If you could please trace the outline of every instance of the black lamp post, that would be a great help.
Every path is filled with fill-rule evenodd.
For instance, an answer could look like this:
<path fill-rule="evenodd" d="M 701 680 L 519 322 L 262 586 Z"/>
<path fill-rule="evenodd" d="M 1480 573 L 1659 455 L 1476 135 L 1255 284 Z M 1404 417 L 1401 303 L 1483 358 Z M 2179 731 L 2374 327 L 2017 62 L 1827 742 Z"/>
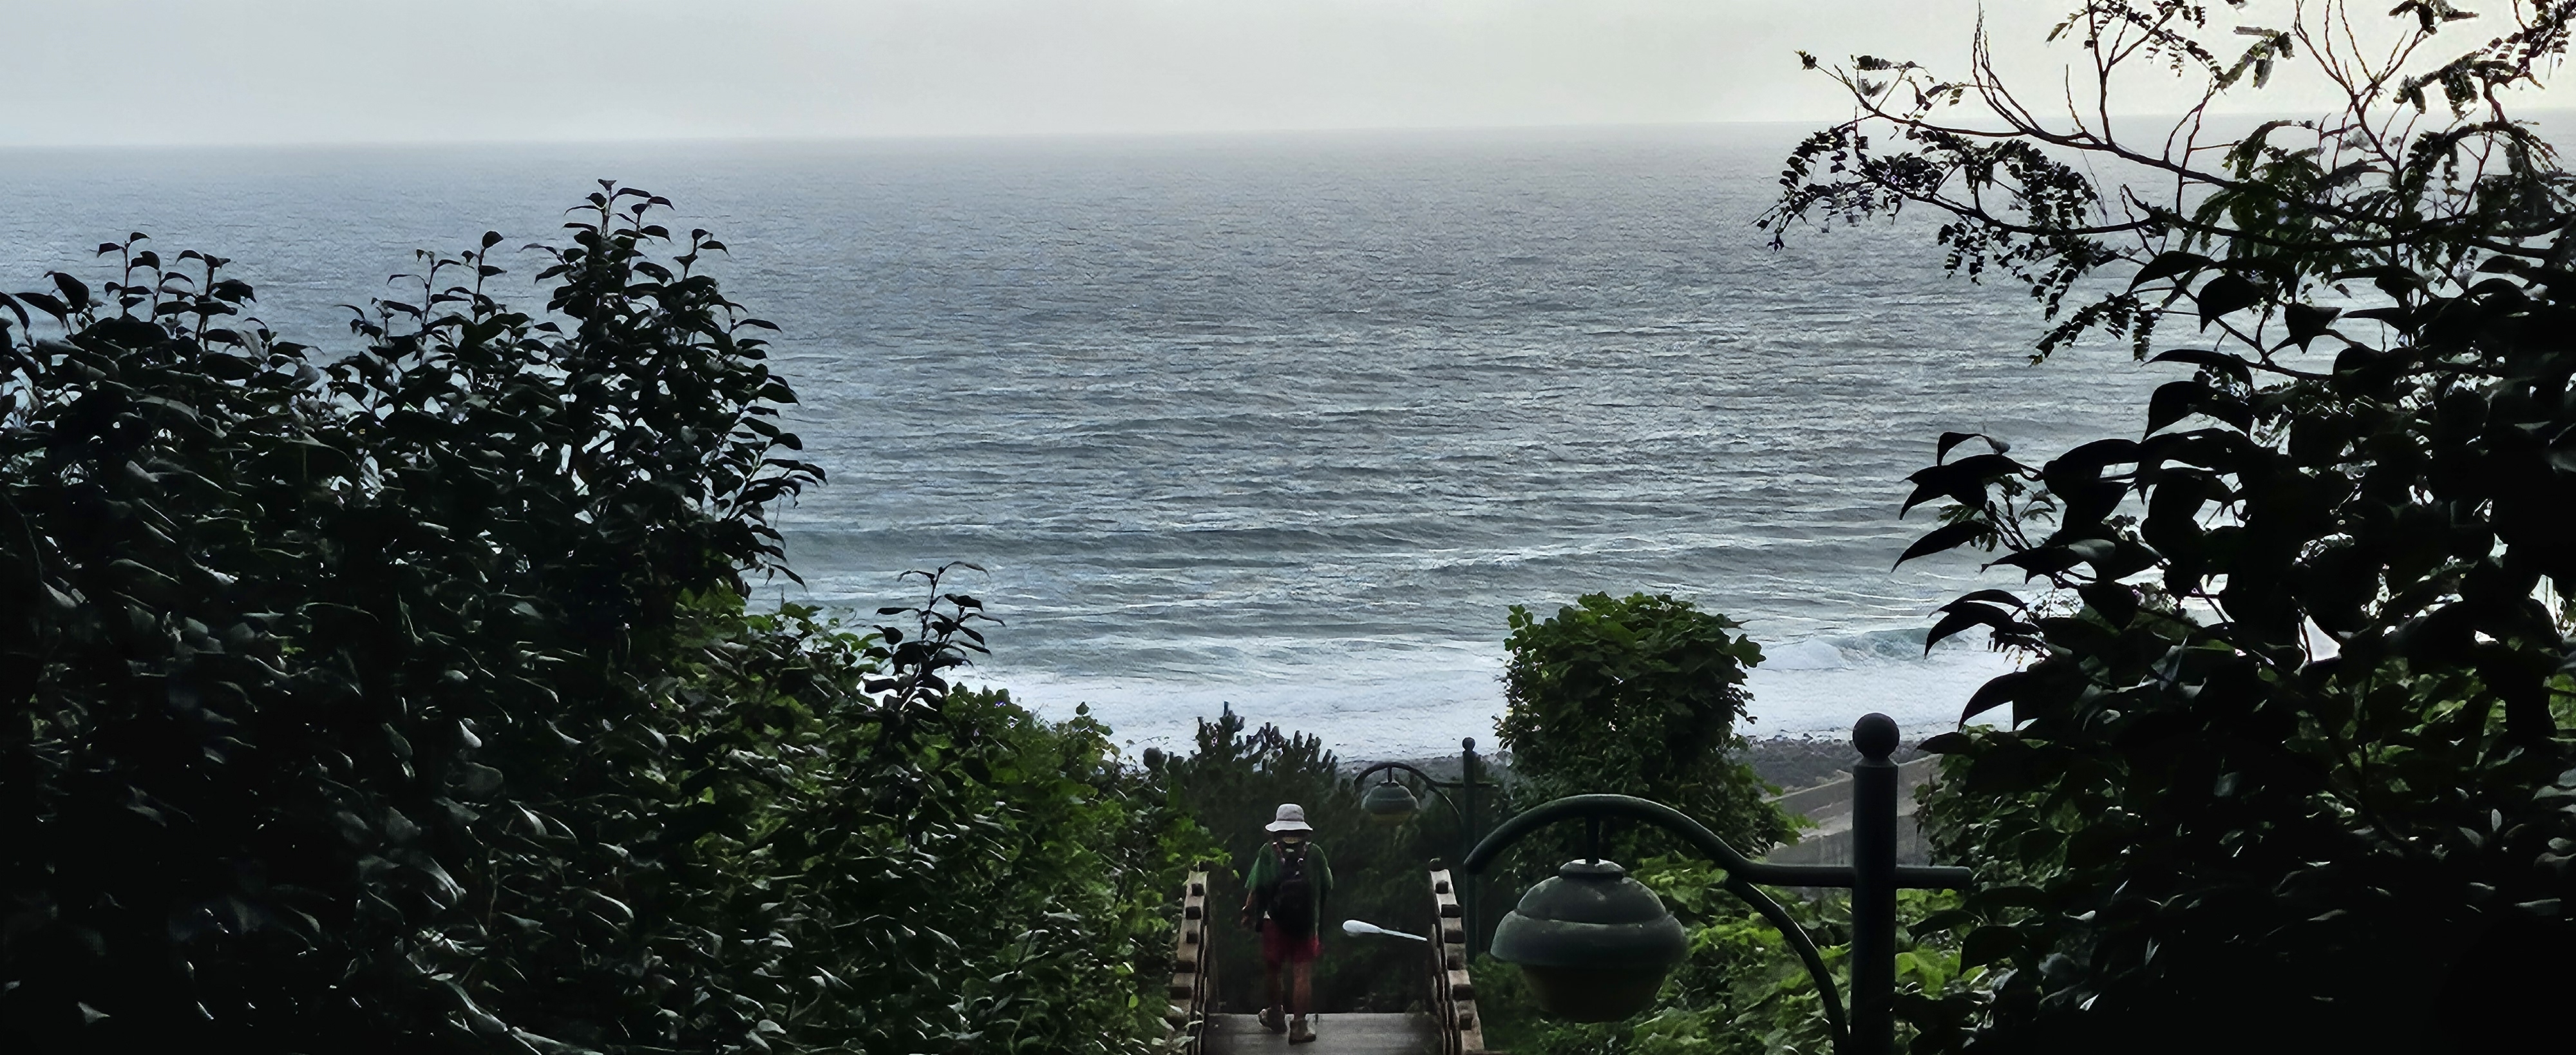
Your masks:
<path fill-rule="evenodd" d="M 1354 776 L 1354 783 L 1364 787 L 1361 808 L 1374 820 L 1388 825 L 1400 824 L 1421 810 L 1417 796 L 1395 778 L 1396 771 L 1409 774 L 1435 793 L 1454 791 L 1460 793 L 1457 801 L 1442 793 L 1440 797 L 1460 817 L 1462 853 L 1478 845 L 1479 790 L 1500 786 L 1480 778 L 1481 761 L 1473 737 L 1461 740 L 1461 780 L 1442 781 L 1414 766 L 1400 762 L 1381 762 L 1368 766 Z M 1478 913 L 1480 902 L 1472 875 L 1458 887 L 1467 936 L 1467 952 L 1472 956 L 1479 928 Z M 1369 776 L 1385 773 L 1382 783 L 1367 786 Z"/>
<path fill-rule="evenodd" d="M 1496 958 L 1519 964 L 1543 1010 L 1561 1017 L 1602 1022 L 1627 1017 L 1650 1005 L 1664 975 L 1682 959 L 1681 930 L 1657 898 L 1615 864 L 1599 859 L 1599 825 L 1609 818 L 1647 822 L 1677 835 L 1726 871 L 1723 887 L 1748 902 L 1784 934 L 1815 979 L 1841 1055 L 1889 1055 L 1893 1042 L 1895 891 L 1901 888 L 1964 888 L 1972 881 L 1969 868 L 1900 866 L 1895 863 L 1896 766 L 1888 760 L 1899 739 L 1894 720 L 1873 712 L 1855 724 L 1854 742 L 1864 758 L 1853 771 L 1853 865 L 1847 866 L 1780 865 L 1750 861 L 1698 822 L 1662 803 L 1621 795 L 1578 795 L 1547 802 L 1502 824 L 1469 852 L 1464 865 L 1470 873 L 1481 871 L 1503 850 L 1543 827 L 1563 820 L 1586 819 L 1591 831 L 1586 860 L 1567 863 L 1556 876 L 1533 887 L 1497 928 L 1490 949 Z M 1848 888 L 1853 891 L 1852 1008 L 1847 1022 L 1836 987 L 1813 941 L 1759 885 Z"/>

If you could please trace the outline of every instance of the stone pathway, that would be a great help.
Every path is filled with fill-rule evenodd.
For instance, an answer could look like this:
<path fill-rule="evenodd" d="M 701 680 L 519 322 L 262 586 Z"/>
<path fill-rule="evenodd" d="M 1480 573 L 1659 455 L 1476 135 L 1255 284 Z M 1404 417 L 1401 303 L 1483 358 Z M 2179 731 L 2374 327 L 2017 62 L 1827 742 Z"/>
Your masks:
<path fill-rule="evenodd" d="M 1365 1014 L 1324 1014 L 1311 1019 L 1318 1038 L 1313 1044 L 1288 1045 L 1284 1035 L 1268 1033 L 1252 1015 L 1212 1015 L 1212 1028 L 1205 1050 L 1208 1055 L 1402 1055 L 1429 1055 L 1438 1049 L 1438 1032 L 1428 1016 L 1398 1013 Z"/>

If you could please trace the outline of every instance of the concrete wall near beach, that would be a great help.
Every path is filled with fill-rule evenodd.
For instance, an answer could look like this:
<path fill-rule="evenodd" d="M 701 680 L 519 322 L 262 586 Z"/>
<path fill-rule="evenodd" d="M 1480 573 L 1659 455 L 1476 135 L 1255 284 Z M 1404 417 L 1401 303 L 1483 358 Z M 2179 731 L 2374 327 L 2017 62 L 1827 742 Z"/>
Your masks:
<path fill-rule="evenodd" d="M 1776 848 L 1762 859 L 1783 864 L 1849 864 L 1851 860 L 1851 780 L 1847 774 L 1840 779 L 1786 793 L 1773 799 L 1788 813 L 1805 817 L 1816 826 L 1801 832 L 1797 841 Z M 1899 765 L 1897 835 L 1897 858 L 1899 864 L 1929 864 L 1928 848 L 1915 824 L 1916 791 L 1934 779 L 1938 758 L 1924 757 Z"/>

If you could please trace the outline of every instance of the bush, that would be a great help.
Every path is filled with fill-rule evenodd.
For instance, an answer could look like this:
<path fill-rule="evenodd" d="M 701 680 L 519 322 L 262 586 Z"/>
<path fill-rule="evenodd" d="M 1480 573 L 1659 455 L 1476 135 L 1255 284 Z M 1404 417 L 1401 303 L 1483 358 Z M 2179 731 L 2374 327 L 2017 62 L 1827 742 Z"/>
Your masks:
<path fill-rule="evenodd" d="M 455 256 L 422 255 L 417 297 L 374 303 L 351 323 L 365 349 L 330 359 L 239 318 L 255 294 L 204 253 L 163 260 L 138 237 L 100 247 L 124 268 L 99 290 L 57 273 L 51 290 L 1 297 L 0 486 L 0 971 L 0 1034 L 15 1051 L 117 1051 L 205 1046 L 284 1051 L 1135 1050 L 1153 1033 L 1164 905 L 1201 839 L 1087 719 L 1050 727 L 998 696 L 952 691 L 947 677 L 979 646 L 977 601 L 937 590 L 905 626 L 855 634 L 798 609 L 746 617 L 744 575 L 785 571 L 767 511 L 822 476 L 774 420 L 793 392 L 764 365 L 760 330 L 698 267 L 723 244 L 697 231 L 671 256 L 652 195 L 604 184 L 547 259 L 548 314 L 518 313 L 488 294 L 498 234 Z M 33 340 L 28 307 L 60 322 L 63 340 Z"/>
<path fill-rule="evenodd" d="M 2576 545 L 2576 270 L 2571 178 L 2536 128 L 2507 115 L 2516 92 L 2540 86 L 2565 53 L 2576 6 L 2401 3 L 2383 13 L 2335 3 L 2218 10 L 2165 2 L 2082 4 L 2051 37 L 2081 52 L 2066 111 L 2042 121 L 1986 64 L 1951 82 L 1916 64 L 1862 55 L 1837 72 L 1859 114 L 1810 138 L 1792 157 L 1774 227 L 1931 208 L 1950 269 L 2025 283 L 2052 325 L 2036 349 L 2043 358 L 2096 331 L 2194 372 L 2155 391 L 2135 437 L 2108 436 L 2028 466 L 1997 445 L 1948 462 L 1969 434 L 1944 434 L 1905 505 L 1940 502 L 1944 519 L 1904 559 L 1977 544 L 2040 585 L 2038 598 L 1981 590 L 1947 606 L 1933 639 L 1979 626 L 2032 662 L 1981 687 L 1961 718 L 2010 704 L 2013 728 L 1945 734 L 1924 746 L 1949 757 L 1927 819 L 1939 854 L 1980 868 L 1981 887 L 1939 925 L 1959 928 L 1969 964 L 1997 966 L 1989 992 L 1907 1004 L 1930 1049 L 2159 1051 L 2179 1046 L 2498 1050 L 2566 1030 L 2549 1008 L 2568 987 L 2576 828 L 2576 644 Z M 2263 90 L 2276 74 L 2328 90 L 2326 109 L 2228 134 L 2203 115 Z M 2142 75 L 2177 78 L 2199 100 L 2182 119 L 2133 137 L 2120 92 Z M 2178 321 L 2196 335 L 2162 353 L 2152 344 Z"/>
<path fill-rule="evenodd" d="M 1762 661 L 1761 649 L 1749 638 L 1729 632 L 1741 624 L 1668 596 L 1590 594 L 1543 621 L 1517 605 L 1511 609 L 1506 674 L 1506 711 L 1498 727 L 1500 743 L 1511 752 L 1515 802 L 1525 807 L 1570 793 L 1623 793 L 1662 801 L 1696 818 L 1743 853 L 1757 857 L 1793 834 L 1787 818 L 1764 798 L 1772 789 L 1728 751 L 1741 743 L 1734 730 L 1746 714 L 1745 669 Z M 1660 835 L 1640 832 L 1613 836 L 1611 856 L 1632 861 L 1671 849 Z M 1569 836 L 1556 840 L 1559 859 L 1574 848 Z"/>
<path fill-rule="evenodd" d="M 671 960 L 697 955 L 755 1033 L 766 1019 L 796 1050 L 1133 1051 L 1160 1034 L 1174 899 L 1184 870 L 1213 848 L 1155 776 L 1121 762 L 1104 726 L 1084 715 L 1053 725 L 1010 703 L 1006 694 L 922 685 L 910 696 L 877 666 L 905 643 L 929 643 L 923 657 L 948 652 L 971 609 L 939 603 L 936 582 L 915 626 L 854 635 L 795 607 L 728 626 L 685 692 L 702 693 L 717 723 L 694 730 L 670 801 L 684 802 L 688 907 L 668 928 Z"/>
<path fill-rule="evenodd" d="M 1773 791 L 1739 757 L 1743 742 L 1734 732 L 1746 712 L 1745 671 L 1763 656 L 1732 620 L 1668 596 L 1591 594 L 1544 621 L 1513 607 L 1501 740 L 1513 752 L 1513 804 L 1523 808 L 1566 794 L 1621 793 L 1663 801 L 1694 817 L 1744 854 L 1758 856 L 1792 835 L 1792 821 L 1764 796 Z M 1482 957 L 1474 969 L 1491 1045 L 1530 1053 L 1824 1051 L 1831 1041 L 1810 976 L 1779 934 L 1747 905 L 1718 889 L 1718 872 L 1660 829 L 1605 832 L 1604 855 L 1625 862 L 1689 927 L 1691 951 L 1648 1013 L 1623 1023 L 1579 1024 L 1539 1020 L 1514 968 Z M 1575 832 L 1562 830 L 1530 839 L 1515 849 L 1491 886 L 1505 898 L 1550 874 L 1558 862 L 1582 852 Z M 1821 922 L 1819 905 L 1794 901 L 1787 904 L 1803 922 Z M 1817 933 L 1820 944 L 1848 941 L 1847 926 Z"/>

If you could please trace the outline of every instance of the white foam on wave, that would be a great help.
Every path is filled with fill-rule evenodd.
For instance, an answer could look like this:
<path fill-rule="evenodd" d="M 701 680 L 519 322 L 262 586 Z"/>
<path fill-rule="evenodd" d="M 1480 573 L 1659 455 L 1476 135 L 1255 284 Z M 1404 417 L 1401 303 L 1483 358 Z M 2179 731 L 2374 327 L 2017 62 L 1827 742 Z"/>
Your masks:
<path fill-rule="evenodd" d="M 1415 758 L 1456 752 L 1461 738 L 1472 737 L 1489 750 L 1502 706 L 1499 651 L 1486 662 L 1462 662 L 1462 657 L 1435 653 L 1411 670 L 1354 676 L 1350 671 L 1318 667 L 1306 678 L 1274 678 L 1225 683 L 1067 676 L 1038 672 L 1018 673 L 992 679 L 1041 715 L 1062 720 L 1084 703 L 1131 748 L 1189 749 L 1198 718 L 1214 718 L 1228 705 L 1254 727 L 1268 723 L 1321 738 L 1326 747 L 1348 758 Z"/>
<path fill-rule="evenodd" d="M 1345 759 L 1415 758 L 1453 753 L 1467 736 L 1490 751 L 1503 705 L 1501 648 L 1462 645 L 1387 652 L 1303 667 L 1266 666 L 1257 676 L 1224 682 L 1070 675 L 1040 670 L 987 669 L 967 680 L 1010 688 L 1015 698 L 1048 718 L 1064 719 L 1084 704 L 1131 750 L 1190 748 L 1197 718 L 1212 718 L 1228 705 L 1256 728 L 1263 722 L 1315 736 Z M 1750 736 L 1845 737 L 1858 717 L 1876 710 L 1895 719 L 1909 742 L 1955 728 L 1967 700 L 1984 681 L 2014 668 L 2012 658 L 1967 645 L 1946 644 L 1923 655 L 1920 631 L 1887 631 L 1786 643 L 1770 649 L 1748 678 L 1753 720 L 1741 731 Z M 2009 720 L 1998 712 L 1980 716 L 1979 721 Z"/>
<path fill-rule="evenodd" d="M 1908 742 L 1956 728 L 1963 708 L 1979 686 L 2016 666 L 2011 657 L 1974 647 L 1949 644 L 1922 655 L 1919 632 L 1797 642 L 1784 648 L 1748 674 L 1755 722 L 1742 731 L 1751 736 L 1846 736 L 1859 716 L 1875 711 L 1894 717 Z M 2005 712 L 1988 712 L 1976 720 L 1999 723 L 2008 720 Z"/>

